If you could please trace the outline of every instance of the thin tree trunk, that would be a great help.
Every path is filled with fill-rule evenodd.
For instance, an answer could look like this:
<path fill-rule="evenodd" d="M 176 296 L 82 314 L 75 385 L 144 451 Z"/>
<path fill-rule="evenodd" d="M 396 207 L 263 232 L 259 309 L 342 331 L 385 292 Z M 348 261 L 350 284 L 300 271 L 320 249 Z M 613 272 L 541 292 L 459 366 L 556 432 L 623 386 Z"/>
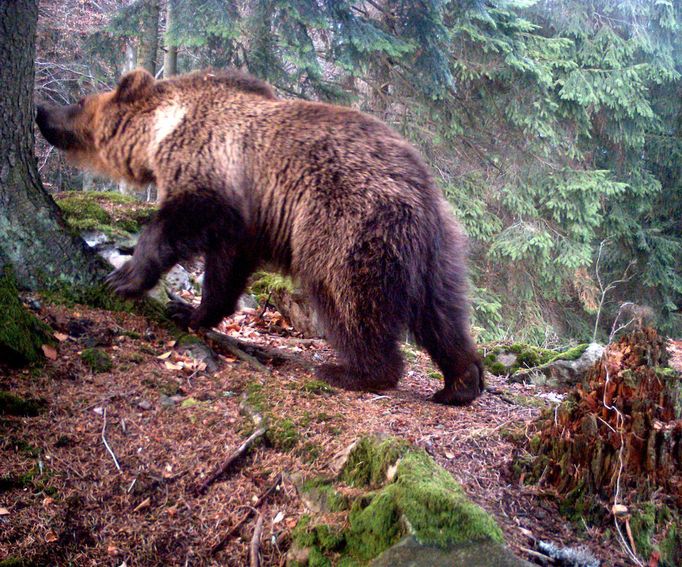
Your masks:
<path fill-rule="evenodd" d="M 67 231 L 58 208 L 44 189 L 40 180 L 33 151 L 34 138 L 33 129 L 34 106 L 33 101 L 35 36 L 38 8 L 38 0 L 1 0 L 0 5 L 0 118 L 0 267 L 12 264 L 20 287 L 27 289 L 44 288 L 57 280 L 85 284 L 94 283 L 101 274 L 101 264 L 80 238 L 72 235 Z"/>
<path fill-rule="evenodd" d="M 138 54 L 138 63 L 153 75 L 156 76 L 156 62 L 158 46 L 158 36 L 160 11 L 159 0 L 144 0 L 144 5 L 139 39 Z"/>
<path fill-rule="evenodd" d="M 172 2 L 171 0 L 167 0 L 166 11 L 166 31 L 164 39 L 164 47 L 165 51 L 164 58 L 164 70 L 163 77 L 167 78 L 177 74 L 177 46 L 169 44 L 169 35 L 174 23 L 173 17 L 174 18 Z"/>
<path fill-rule="evenodd" d="M 134 70 L 137 65 L 137 51 L 131 41 L 126 41 L 125 57 L 123 71 L 124 75 L 127 72 Z M 118 181 L 118 191 L 122 194 L 128 194 L 131 192 L 126 181 Z"/>

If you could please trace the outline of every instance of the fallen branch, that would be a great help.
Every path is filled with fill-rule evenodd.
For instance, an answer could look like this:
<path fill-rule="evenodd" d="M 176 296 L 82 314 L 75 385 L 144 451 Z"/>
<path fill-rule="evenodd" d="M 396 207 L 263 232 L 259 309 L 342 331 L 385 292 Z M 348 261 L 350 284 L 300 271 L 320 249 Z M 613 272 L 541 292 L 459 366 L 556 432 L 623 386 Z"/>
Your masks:
<path fill-rule="evenodd" d="M 308 370 L 315 366 L 298 356 L 290 354 L 285 352 L 280 349 L 265 347 L 242 341 L 215 331 L 208 331 L 203 335 L 217 346 L 217 351 L 221 348 L 238 357 L 248 362 L 253 364 L 253 359 L 260 363 L 267 362 L 277 365 L 288 363 L 293 363 Z M 270 372 L 270 370 L 262 364 L 258 364 L 258 369 Z M 244 355 L 250 358 L 244 358 Z"/>
<path fill-rule="evenodd" d="M 200 494 L 205 492 L 211 484 L 212 484 L 228 471 L 232 464 L 243 456 L 254 444 L 258 440 L 265 435 L 267 431 L 267 427 L 260 427 L 248 438 L 231 454 L 227 458 L 216 471 L 195 489 L 195 494 Z"/>
<path fill-rule="evenodd" d="M 101 437 L 105 447 L 111 456 L 113 460 L 115 465 L 119 472 L 123 472 L 119 464 L 115 454 L 109 445 L 106 439 L 106 427 L 107 423 L 106 418 L 106 408 L 104 408 L 103 415 L 103 425 Z"/>
<path fill-rule="evenodd" d="M 259 512 L 250 545 L 250 567 L 260 567 L 260 553 L 261 539 L 263 528 L 263 515 Z"/>
<path fill-rule="evenodd" d="M 278 487 L 281 483 L 283 477 L 281 473 L 277 475 L 274 483 L 261 495 L 253 506 L 249 506 L 244 517 L 227 532 L 211 549 L 211 553 L 214 554 L 223 549 L 230 540 L 241 528 L 248 520 L 251 516 Z"/>
<path fill-rule="evenodd" d="M 219 347 L 215 350 L 221 350 L 242 360 L 256 369 L 262 372 L 271 373 L 271 370 L 258 360 L 258 357 L 250 355 L 243 347 L 245 343 L 242 343 L 236 339 L 215 331 L 209 331 L 204 333 L 205 337 Z"/>

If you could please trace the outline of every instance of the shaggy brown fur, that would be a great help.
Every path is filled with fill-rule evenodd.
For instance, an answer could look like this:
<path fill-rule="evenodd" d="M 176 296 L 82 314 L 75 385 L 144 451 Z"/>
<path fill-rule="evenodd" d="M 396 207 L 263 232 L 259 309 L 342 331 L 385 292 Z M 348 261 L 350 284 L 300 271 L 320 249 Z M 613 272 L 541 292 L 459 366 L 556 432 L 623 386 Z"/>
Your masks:
<path fill-rule="evenodd" d="M 159 214 L 143 233 L 132 259 L 108 278 L 113 289 L 126 296 L 138 296 L 155 285 L 162 274 L 179 261 L 203 254 L 207 260 L 202 301 L 196 311 L 176 304 L 174 316 L 193 328 L 210 327 L 232 312 L 250 274 L 264 262 L 296 277 L 323 319 L 330 341 L 340 355 L 340 364 L 320 367 L 319 374 L 332 384 L 351 389 L 378 389 L 396 386 L 404 368 L 397 341 L 407 326 L 443 371 L 446 386 L 433 397 L 438 403 L 461 404 L 471 402 L 483 389 L 481 364 L 468 330 L 464 238 L 418 154 L 399 135 L 374 118 L 351 109 L 319 103 L 277 99 L 267 84 L 238 72 L 201 72 L 157 82 L 146 71 L 138 70 L 125 75 L 115 91 L 86 97 L 79 104 L 63 108 L 39 107 L 37 122 L 46 139 L 83 165 L 131 183 L 157 185 L 161 203 Z"/>

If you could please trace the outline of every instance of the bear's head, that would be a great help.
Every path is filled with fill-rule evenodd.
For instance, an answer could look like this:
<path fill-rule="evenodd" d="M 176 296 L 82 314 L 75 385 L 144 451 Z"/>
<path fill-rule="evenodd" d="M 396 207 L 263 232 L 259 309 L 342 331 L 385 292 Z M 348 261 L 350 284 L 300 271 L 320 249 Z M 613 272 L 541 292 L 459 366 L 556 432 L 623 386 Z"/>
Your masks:
<path fill-rule="evenodd" d="M 111 173 L 111 166 L 102 154 L 103 140 L 109 138 L 110 131 L 120 116 L 132 109 L 134 105 L 148 98 L 155 88 L 155 78 L 145 70 L 138 69 L 128 73 L 121 78 L 115 90 L 86 96 L 77 103 L 65 106 L 37 104 L 36 122 L 41 133 L 50 144 L 65 152 L 67 156 L 80 165 L 88 166 L 106 173 Z"/>

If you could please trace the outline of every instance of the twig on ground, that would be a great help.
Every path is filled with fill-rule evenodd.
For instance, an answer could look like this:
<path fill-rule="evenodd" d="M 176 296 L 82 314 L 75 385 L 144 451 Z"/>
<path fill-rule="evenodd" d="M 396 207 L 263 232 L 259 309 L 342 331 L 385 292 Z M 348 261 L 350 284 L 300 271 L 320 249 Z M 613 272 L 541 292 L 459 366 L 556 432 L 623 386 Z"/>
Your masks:
<path fill-rule="evenodd" d="M 108 443 L 106 439 L 106 427 L 107 423 L 106 416 L 106 408 L 104 408 L 103 415 L 103 425 L 101 437 L 105 447 L 111 456 L 113 460 L 115 465 L 119 472 L 123 472 L 119 464 L 115 454 Z"/>
<path fill-rule="evenodd" d="M 275 479 L 274 483 L 261 495 L 253 506 L 254 507 L 249 506 L 246 515 L 236 524 L 212 547 L 211 551 L 212 555 L 218 552 L 225 547 L 235 533 L 237 533 L 248 520 L 251 516 L 278 487 L 282 483 L 283 476 L 280 472 Z"/>
<path fill-rule="evenodd" d="M 250 544 L 250 567 L 260 567 L 260 550 L 264 519 L 262 514 L 258 512 L 258 516 Z"/>
<path fill-rule="evenodd" d="M 270 372 L 272 371 L 261 363 L 266 362 L 270 362 L 276 365 L 287 363 L 293 363 L 308 370 L 314 367 L 313 365 L 300 357 L 284 352 L 280 349 L 266 347 L 245 342 L 216 331 L 208 331 L 203 334 L 208 340 L 212 341 L 219 350 L 222 348 L 231 354 L 251 364 L 261 371 Z"/>
<path fill-rule="evenodd" d="M 557 562 L 549 556 L 534 550 L 522 546 L 518 546 L 518 549 L 522 551 L 532 557 L 534 557 L 544 562 L 544 564 L 554 564 Z"/>
<path fill-rule="evenodd" d="M 205 492 L 211 484 L 212 484 L 228 471 L 232 464 L 245 454 L 257 440 L 264 436 L 267 431 L 267 427 L 260 427 L 248 438 L 231 454 L 227 458 L 215 472 L 208 477 L 205 481 L 195 488 L 195 493 L 200 494 Z"/>

